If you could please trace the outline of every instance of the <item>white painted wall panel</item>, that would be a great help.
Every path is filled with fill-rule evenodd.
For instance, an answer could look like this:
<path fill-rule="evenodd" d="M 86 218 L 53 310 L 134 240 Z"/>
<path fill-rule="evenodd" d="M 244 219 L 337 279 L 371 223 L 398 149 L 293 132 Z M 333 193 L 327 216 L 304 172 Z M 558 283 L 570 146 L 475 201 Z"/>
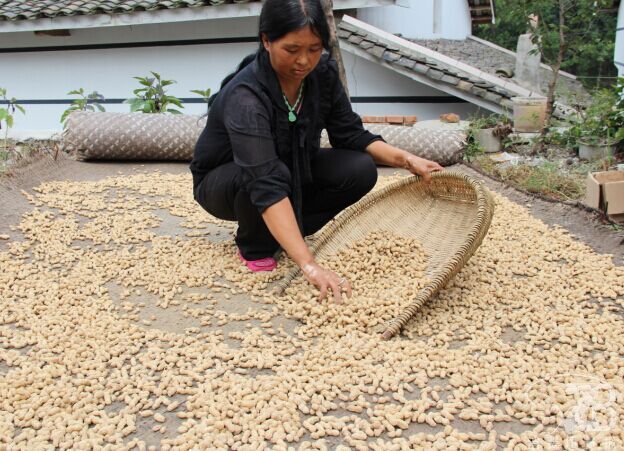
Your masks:
<path fill-rule="evenodd" d="M 469 7 L 467 0 L 402 0 L 394 6 L 377 7 L 358 10 L 358 19 L 394 34 L 399 33 L 403 36 L 410 39 L 453 39 L 462 40 L 471 34 L 472 26 Z"/>
<path fill-rule="evenodd" d="M 258 17 L 245 17 L 214 20 L 189 22 L 181 24 L 175 23 L 152 24 L 137 26 L 121 26 L 110 28 L 74 29 L 70 30 L 71 36 L 63 37 L 38 36 L 31 32 L 8 33 L 0 34 L 0 48 L 14 48 L 71 45 L 87 45 L 92 44 L 160 41 L 194 39 L 225 38 L 231 37 L 256 36 L 258 27 Z"/>
<path fill-rule="evenodd" d="M 624 76 L 624 2 L 620 4 L 617 26 L 617 30 L 614 59 L 618 72 L 619 76 Z"/>
<path fill-rule="evenodd" d="M 9 96 L 27 100 L 69 99 L 68 91 L 82 87 L 88 92 L 96 90 L 109 99 L 132 97 L 132 91 L 140 86 L 133 76 L 147 76 L 151 70 L 161 73 L 163 77 L 177 81 L 167 92 L 178 97 L 197 97 L 189 90 L 210 88 L 215 92 L 224 76 L 231 72 L 245 55 L 255 51 L 257 43 L 232 43 L 158 47 L 5 53 L 0 54 L 0 72 L 3 76 L 0 86 L 7 88 Z M 230 19 L 193 23 L 84 30 L 75 30 L 72 37 L 61 39 L 64 45 L 98 44 L 103 43 L 247 36 L 253 36 L 257 26 L 255 19 Z M 343 52 L 352 96 L 442 96 L 447 95 L 373 63 Z M 464 116 L 476 108 L 469 104 L 394 104 L 364 103 L 353 105 L 356 112 L 367 115 L 414 114 L 421 119 L 433 118 L 444 112 L 457 112 Z M 25 105 L 27 112 L 25 116 L 17 113 L 13 136 L 27 136 L 41 130 L 62 130 L 59 118 L 68 105 Z M 2 35 L 1 48 L 60 45 L 58 38 L 42 37 L 21 33 L 20 36 L 9 34 Z M 206 104 L 186 104 L 183 111 L 188 114 L 203 114 L 206 110 Z M 105 104 L 107 111 L 129 111 L 129 105 Z"/>

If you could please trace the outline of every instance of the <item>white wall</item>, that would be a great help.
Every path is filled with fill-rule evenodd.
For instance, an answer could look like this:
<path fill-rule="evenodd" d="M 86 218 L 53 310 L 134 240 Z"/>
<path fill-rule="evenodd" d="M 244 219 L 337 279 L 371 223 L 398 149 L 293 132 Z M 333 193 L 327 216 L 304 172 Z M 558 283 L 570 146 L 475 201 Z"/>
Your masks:
<path fill-rule="evenodd" d="M 243 57 L 256 50 L 256 43 L 213 44 L 136 48 L 0 53 L 0 72 L 3 76 L 0 86 L 7 88 L 8 96 L 23 100 L 71 99 L 67 92 L 82 87 L 88 92 L 96 90 L 109 99 L 128 98 L 139 85 L 133 76 L 147 76 L 151 70 L 178 82 L 169 87 L 168 93 L 180 97 L 198 97 L 189 90 L 210 88 L 216 93 L 223 77 L 232 71 Z M 183 24 L 169 24 L 82 30 L 72 30 L 72 37 L 60 38 L 36 36 L 32 33 L 3 34 L 0 48 L 32 47 L 60 45 L 75 45 L 227 37 L 255 36 L 257 28 L 257 18 L 216 20 Z M 352 96 L 436 96 L 445 94 L 370 62 L 343 52 Z M 17 137 L 36 136 L 43 130 L 61 131 L 60 117 L 68 104 L 25 104 L 26 116 L 17 113 L 11 135 Z M 469 104 L 395 104 L 363 103 L 353 105 L 359 114 L 373 115 L 402 114 L 416 115 L 421 119 L 433 118 L 444 112 L 457 112 L 464 116 L 476 108 Z M 187 114 L 203 114 L 206 110 L 206 104 L 187 104 L 183 112 Z M 105 104 L 106 111 L 123 112 L 130 110 L 127 104 Z"/>
<path fill-rule="evenodd" d="M 413 80 L 374 63 L 342 50 L 350 96 L 427 96 L 442 97 L 446 99 L 452 99 L 445 93 Z M 478 107 L 469 103 L 388 103 L 383 104 L 367 103 L 353 103 L 353 109 L 361 115 L 416 115 L 419 120 L 436 119 L 440 114 L 454 112 L 465 118 L 477 111 Z"/>
<path fill-rule="evenodd" d="M 619 11 L 617 26 L 616 42 L 615 49 L 614 59 L 618 72 L 619 76 L 624 76 L 624 2 L 620 4 Z"/>
<path fill-rule="evenodd" d="M 467 0 L 397 0 L 397 6 L 376 7 L 358 10 L 358 19 L 391 33 L 399 33 L 404 37 L 411 39 L 451 39 L 462 40 L 471 34 L 472 23 Z"/>

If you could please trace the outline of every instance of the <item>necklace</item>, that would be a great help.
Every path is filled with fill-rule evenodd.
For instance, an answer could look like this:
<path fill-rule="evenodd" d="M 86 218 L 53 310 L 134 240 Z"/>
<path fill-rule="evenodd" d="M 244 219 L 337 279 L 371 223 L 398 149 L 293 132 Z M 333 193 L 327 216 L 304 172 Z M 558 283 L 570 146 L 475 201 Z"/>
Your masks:
<path fill-rule="evenodd" d="M 296 117 L 295 111 L 300 102 L 304 83 L 304 81 L 303 80 L 300 86 L 297 99 L 294 105 L 292 107 L 290 104 L 284 92 L 282 92 L 284 100 L 289 111 L 288 118 L 289 122 L 295 122 L 297 119 L 297 115 Z"/>

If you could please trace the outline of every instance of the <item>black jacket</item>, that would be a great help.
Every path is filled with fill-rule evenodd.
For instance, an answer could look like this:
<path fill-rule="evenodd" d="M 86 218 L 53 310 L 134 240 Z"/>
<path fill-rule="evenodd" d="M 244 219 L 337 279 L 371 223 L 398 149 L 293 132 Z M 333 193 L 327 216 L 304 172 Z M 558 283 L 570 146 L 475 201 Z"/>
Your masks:
<path fill-rule="evenodd" d="M 360 118 L 353 110 L 340 81 L 336 62 L 324 54 L 318 65 L 305 79 L 302 106 L 295 123 L 288 122 L 288 112 L 277 77 L 271 65 L 266 51 L 260 51 L 252 62 L 237 74 L 219 93 L 209 111 L 207 123 L 197 142 L 190 167 L 195 189 L 207 173 L 218 166 L 233 161 L 243 169 L 243 182 L 252 202 L 261 212 L 287 196 L 291 196 L 298 220 L 300 219 L 301 199 L 301 185 L 313 183 L 310 171 L 310 161 L 319 150 L 321 130 L 327 129 L 332 147 L 364 151 L 371 142 L 383 139 L 378 135 L 372 134 L 364 129 Z"/>

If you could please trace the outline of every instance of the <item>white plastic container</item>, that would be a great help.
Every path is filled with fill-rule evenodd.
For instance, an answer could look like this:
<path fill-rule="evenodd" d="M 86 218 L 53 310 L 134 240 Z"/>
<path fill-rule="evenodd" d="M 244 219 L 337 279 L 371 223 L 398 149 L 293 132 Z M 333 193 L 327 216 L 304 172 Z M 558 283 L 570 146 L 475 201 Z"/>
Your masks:
<path fill-rule="evenodd" d="M 515 97 L 511 99 L 513 103 L 513 110 L 514 128 L 516 132 L 523 133 L 531 133 L 539 132 L 544 126 L 546 114 L 547 101 L 547 97 Z"/>

